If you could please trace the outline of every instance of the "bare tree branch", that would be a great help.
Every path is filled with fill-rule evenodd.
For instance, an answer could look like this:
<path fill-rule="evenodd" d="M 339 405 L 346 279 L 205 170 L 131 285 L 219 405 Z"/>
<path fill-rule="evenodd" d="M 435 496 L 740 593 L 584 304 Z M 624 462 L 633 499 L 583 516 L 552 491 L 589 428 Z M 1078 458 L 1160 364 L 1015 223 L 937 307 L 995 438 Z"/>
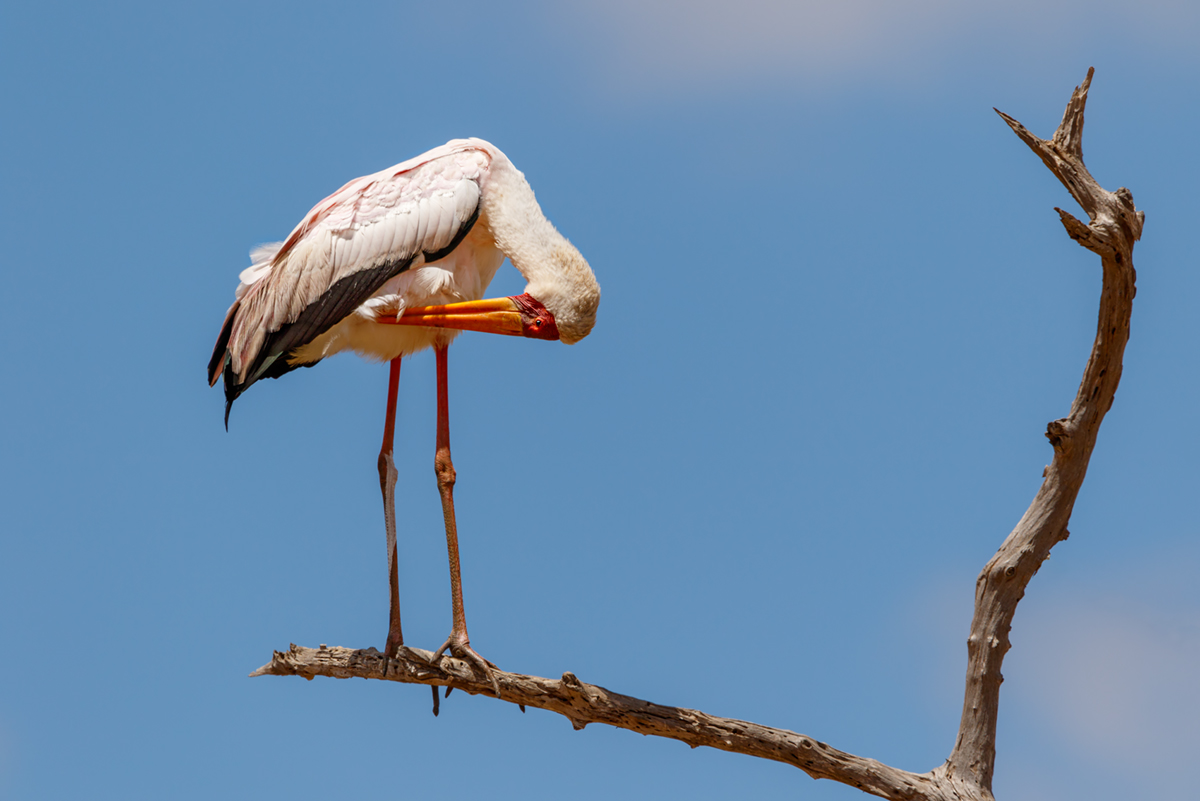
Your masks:
<path fill-rule="evenodd" d="M 1055 174 L 1090 217 L 1089 225 L 1056 208 L 1069 236 L 1102 258 L 1103 282 L 1096 339 L 1069 417 L 1051 422 L 1045 434 L 1054 448 L 1054 459 L 1031 506 L 977 579 L 975 610 L 968 642 L 968 668 L 964 705 L 957 742 L 942 772 L 990 791 L 995 764 L 995 744 L 1002 662 L 1010 647 L 1009 633 L 1013 617 L 1026 587 L 1054 545 L 1068 537 L 1067 525 L 1085 475 L 1101 422 L 1112 405 L 1122 370 L 1123 351 L 1128 338 L 1136 278 L 1131 251 L 1142 230 L 1145 215 L 1135 209 L 1129 191 L 1121 187 L 1115 194 L 1104 190 L 1092 177 L 1083 163 L 1081 139 L 1087 94 L 1094 70 L 1090 69 L 1086 81 L 1075 89 L 1061 124 L 1050 141 L 1039 139 L 1013 118 L 996 111 Z"/>
<path fill-rule="evenodd" d="M 962 717 L 957 741 L 947 762 L 927 774 L 915 774 L 843 752 L 805 735 L 687 709 L 663 706 L 583 683 L 569 672 L 557 680 L 495 670 L 501 700 L 563 714 L 578 730 L 592 722 L 794 765 L 813 777 L 831 779 L 888 799 L 943 801 L 991 801 L 1002 660 L 1010 647 L 1009 632 L 1016 608 L 1028 584 L 1054 545 L 1068 536 L 1067 525 L 1104 416 L 1112 404 L 1121 373 L 1136 283 L 1131 253 L 1145 219 L 1124 187 L 1110 194 L 1095 182 L 1082 161 L 1083 115 L 1093 71 L 1089 70 L 1087 78 L 1074 92 L 1059 127 L 1050 141 L 1039 139 L 1013 118 L 997 112 L 1060 180 L 1090 217 L 1086 225 L 1065 211 L 1057 210 L 1068 235 L 1102 258 L 1103 278 L 1097 337 L 1069 416 L 1049 423 L 1046 433 L 1055 454 L 1033 503 L 977 579 L 975 610 L 968 642 L 968 668 Z M 470 664 L 448 656 L 432 663 L 430 652 L 404 647 L 387 664 L 379 651 L 321 647 L 314 649 L 292 646 L 288 652 L 275 652 L 271 662 L 252 674 L 367 678 L 432 685 L 441 686 L 496 697 L 490 677 L 476 675 Z"/>
<path fill-rule="evenodd" d="M 503 701 L 552 711 L 567 717 L 577 731 L 590 723 L 601 723 L 645 734 L 679 740 L 693 747 L 706 746 L 794 765 L 815 778 L 830 778 L 888 799 L 940 798 L 930 776 L 914 774 L 846 753 L 802 734 L 734 719 L 717 717 L 695 710 L 659 705 L 582 682 L 568 671 L 558 680 L 493 670 Z M 357 650 L 335 647 L 305 648 L 292 645 L 288 652 L 275 652 L 271 661 L 250 675 L 299 675 L 309 679 L 319 675 L 337 678 L 366 678 L 449 687 L 469 693 L 497 697 L 487 677 L 476 676 L 471 666 L 459 659 L 443 657 L 434 665 L 429 651 L 405 647 L 391 660 L 385 677 L 383 655 L 375 649 Z"/>

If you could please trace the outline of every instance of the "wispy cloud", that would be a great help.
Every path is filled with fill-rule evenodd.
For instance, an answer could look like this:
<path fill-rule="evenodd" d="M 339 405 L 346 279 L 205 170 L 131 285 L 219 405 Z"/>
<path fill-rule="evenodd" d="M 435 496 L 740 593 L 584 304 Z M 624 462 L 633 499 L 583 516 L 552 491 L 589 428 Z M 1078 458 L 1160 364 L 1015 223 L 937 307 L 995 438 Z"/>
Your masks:
<path fill-rule="evenodd" d="M 997 772 L 998 794 L 1026 798 L 1128 797 L 1133 788 L 1141 798 L 1183 798 L 1192 790 L 1191 764 L 1200 741 L 1200 686 L 1194 678 L 1200 658 L 1200 598 L 1194 590 L 1194 567 L 1200 560 L 1200 549 L 1190 544 L 1147 549 L 1141 556 L 1116 563 L 1093 562 L 1086 575 L 1077 570 L 1060 570 L 1060 565 L 1073 557 L 1069 550 L 1055 555 L 1035 578 L 1017 613 L 1011 636 L 1013 648 L 1005 659 Z M 965 646 L 972 594 L 969 580 L 924 587 L 901 622 L 910 627 L 923 620 L 941 632 L 935 641 L 954 643 L 952 650 L 933 654 L 925 693 L 947 713 L 957 715 L 965 664 Z M 948 688 L 954 688 L 951 700 L 944 697 Z"/>
<path fill-rule="evenodd" d="M 1037 681 L 1024 683 L 1030 693 L 1028 710 L 1037 715 L 1079 754 L 1144 767 L 1161 763 L 1182 765 L 1190 762 L 1200 741 L 1200 689 L 1195 680 L 1195 666 L 1200 660 L 1200 625 L 1195 608 L 1183 610 L 1140 609 L 1126 598 L 1109 603 L 1090 605 L 1063 603 L 1029 624 L 1020 644 L 1032 655 L 1028 660 L 1037 672 Z"/>
<path fill-rule="evenodd" d="M 1094 787 L 1110 781 L 1114 798 L 1120 795 L 1116 787 L 1144 789 L 1144 797 L 1169 798 L 1185 797 L 1191 788 L 1190 766 L 1200 739 L 1200 686 L 1195 679 L 1195 666 L 1200 660 L 1200 597 L 1196 596 L 1192 573 L 1200 552 L 1190 547 L 1156 549 L 1121 564 L 1094 565 L 1094 576 L 1053 574 L 1057 558 L 1039 574 L 1018 611 L 1012 633 L 1013 649 L 1005 660 L 998 772 L 1007 792 L 1027 798 L 1076 797 L 1086 793 L 1085 775 Z M 914 603 L 914 614 L 932 616 L 945 631 L 966 638 L 963 602 L 969 602 L 964 586 L 935 588 Z M 935 677 L 939 683 L 961 682 L 961 662 L 953 674 L 941 672 Z"/>
<path fill-rule="evenodd" d="M 882 0 L 749 0 L 735 2 L 713 0 L 589 0 L 550 11 L 594 43 L 596 68 L 602 80 L 632 91 L 776 79 L 814 84 L 855 78 L 869 73 L 918 74 L 945 59 L 983 48 L 1014 52 L 1032 49 L 1097 47 L 1087 39 L 1102 32 L 1121 37 L 1131 45 L 1189 48 L 1200 28 L 1200 9 L 1179 0 L 1149 0 L 1136 6 L 1104 0 L 1049 3 L 1038 0 L 1016 0 L 1002 4 L 963 3 L 952 0 L 917 0 L 905 3 Z"/>

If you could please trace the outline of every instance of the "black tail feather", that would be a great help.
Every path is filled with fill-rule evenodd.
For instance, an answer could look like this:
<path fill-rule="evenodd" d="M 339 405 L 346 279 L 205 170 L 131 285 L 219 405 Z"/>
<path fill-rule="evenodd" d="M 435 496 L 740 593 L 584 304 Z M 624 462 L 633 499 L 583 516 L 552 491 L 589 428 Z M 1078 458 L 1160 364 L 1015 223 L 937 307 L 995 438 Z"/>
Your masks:
<path fill-rule="evenodd" d="M 257 378 L 250 380 L 245 383 L 239 384 L 232 368 L 231 361 L 227 359 L 224 368 L 224 386 L 226 402 L 224 419 L 226 431 L 228 431 L 230 411 L 235 400 L 260 378 L 278 378 L 296 369 L 303 367 L 307 368 L 315 366 L 321 360 L 296 364 L 288 364 L 290 352 L 279 357 Z"/>
<path fill-rule="evenodd" d="M 227 359 L 227 349 L 236 313 L 240 305 L 240 300 L 233 303 L 228 311 L 208 365 L 207 372 L 210 387 L 215 384 Z"/>
<path fill-rule="evenodd" d="M 238 385 L 236 376 L 233 371 L 230 358 L 226 357 L 224 368 L 224 389 L 226 402 L 225 409 L 224 420 L 226 431 L 228 431 L 230 411 L 234 402 L 245 390 L 250 385 Z"/>

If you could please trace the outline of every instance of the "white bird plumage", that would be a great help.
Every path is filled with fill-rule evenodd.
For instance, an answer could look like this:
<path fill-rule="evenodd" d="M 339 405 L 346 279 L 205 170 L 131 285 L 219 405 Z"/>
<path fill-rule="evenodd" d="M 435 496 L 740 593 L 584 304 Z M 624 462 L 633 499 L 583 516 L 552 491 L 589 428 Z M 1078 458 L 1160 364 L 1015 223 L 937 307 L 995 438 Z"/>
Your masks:
<path fill-rule="evenodd" d="M 594 323 L 600 293 L 592 271 L 578 251 L 545 218 L 527 181 L 498 148 L 480 139 L 455 140 L 385 170 L 353 180 L 315 206 L 283 242 L 258 247 L 251 253 L 252 265 L 243 271 L 209 370 L 211 384 L 224 372 L 229 404 L 259 378 L 276 376 L 348 349 L 377 360 L 390 360 L 454 338 L 456 331 L 377 324 L 381 314 L 400 315 L 406 308 L 480 300 L 506 255 L 527 280 L 527 293 L 540 301 L 555 318 L 562 341 L 572 344 L 587 335 Z"/>
<path fill-rule="evenodd" d="M 585 258 L 546 220 L 527 181 L 500 150 L 480 139 L 455 140 L 388 169 L 353 180 L 315 206 L 283 242 L 260 246 L 251 252 L 251 266 L 241 272 L 234 303 L 228 311 L 208 367 L 211 385 L 224 375 L 227 426 L 232 403 L 259 378 L 276 378 L 345 350 L 392 363 L 384 438 L 379 460 L 388 541 L 391 615 L 385 653 L 389 659 L 402 643 L 397 582 L 394 495 L 396 472 L 392 458 L 393 423 L 401 357 L 434 346 L 438 376 L 438 428 L 435 464 L 443 506 L 451 571 L 453 629 L 435 658 L 448 649 L 490 675 L 490 664 L 470 648 L 463 609 L 452 491 L 455 475 L 449 452 L 446 349 L 459 328 L 574 342 L 587 336 L 594 324 L 601 291 Z M 506 256 L 527 280 L 526 294 L 509 298 L 480 300 Z"/>

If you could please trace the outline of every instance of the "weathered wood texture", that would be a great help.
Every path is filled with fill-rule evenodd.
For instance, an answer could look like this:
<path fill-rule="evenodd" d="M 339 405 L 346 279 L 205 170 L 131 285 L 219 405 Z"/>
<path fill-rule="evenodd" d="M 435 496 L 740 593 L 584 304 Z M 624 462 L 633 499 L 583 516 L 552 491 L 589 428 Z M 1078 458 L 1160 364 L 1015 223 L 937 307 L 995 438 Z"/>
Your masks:
<path fill-rule="evenodd" d="M 1123 355 L 1129 335 L 1136 276 L 1131 251 L 1142 232 L 1144 214 L 1135 209 L 1130 192 L 1124 188 L 1109 193 L 1094 180 L 1083 163 L 1081 139 L 1086 101 L 1093 74 L 1090 68 L 1083 84 L 1076 88 L 1052 140 L 1040 140 L 1012 117 L 996 111 L 1063 184 L 1091 219 L 1087 226 L 1062 209 L 1055 208 L 1069 236 L 1101 257 L 1103 274 L 1097 333 L 1078 393 L 1067 417 L 1048 423 L 1046 435 L 1054 449 L 1054 458 L 1030 507 L 977 579 L 975 609 L 968 641 L 968 667 L 963 712 L 956 744 L 943 770 L 945 774 L 990 791 L 992 783 L 1002 661 L 1011 646 L 1009 634 L 1015 610 L 1028 584 L 1055 545 L 1068 537 L 1067 526 L 1104 417 L 1112 405 L 1122 371 Z"/>
<path fill-rule="evenodd" d="M 934 789 L 930 779 L 845 753 L 801 734 L 734 719 L 717 717 L 694 710 L 659 705 L 582 682 L 568 671 L 559 680 L 493 670 L 503 701 L 560 713 L 578 730 L 590 723 L 602 723 L 644 734 L 676 739 L 695 747 L 703 745 L 795 765 L 816 778 L 832 778 L 887 798 L 921 799 Z M 272 661 L 250 675 L 299 675 L 309 679 L 318 676 L 377 679 L 442 686 L 494 697 L 495 693 L 487 677 L 477 675 L 465 661 L 443 656 L 436 665 L 430 662 L 431 652 L 405 647 L 391 660 L 385 677 L 383 654 L 375 649 L 357 650 L 335 647 L 305 648 L 292 645 L 288 652 L 275 652 Z"/>
<path fill-rule="evenodd" d="M 1124 187 L 1111 194 L 1098 185 L 1084 166 L 1081 147 L 1084 108 L 1093 73 L 1089 70 L 1086 81 L 1075 89 L 1058 130 L 1050 140 L 1037 139 L 1012 117 L 997 112 L 1058 178 L 1089 216 L 1088 225 L 1057 208 L 1067 234 L 1102 258 L 1103 283 L 1096 340 L 1069 416 L 1049 423 L 1046 434 L 1054 449 L 1054 459 L 1031 506 L 978 577 L 974 615 L 968 640 L 968 667 L 963 712 L 957 741 L 947 762 L 926 774 L 915 774 L 843 752 L 805 735 L 687 709 L 663 706 L 584 683 L 568 672 L 560 680 L 494 671 L 502 700 L 563 714 L 578 729 L 593 722 L 795 765 L 812 777 L 835 780 L 884 798 L 941 801 L 991 801 L 1002 660 L 1010 647 L 1009 633 L 1015 610 L 1028 584 L 1053 547 L 1068 536 L 1067 525 L 1104 416 L 1112 405 L 1121 373 L 1135 289 L 1132 249 L 1141 232 L 1144 219 Z M 496 696 L 492 683 L 461 660 L 445 657 L 433 664 L 430 652 L 404 647 L 390 662 L 385 676 L 383 655 L 377 651 L 322 647 L 314 649 L 293 646 L 251 675 L 289 675 L 379 679 L 460 689 L 468 693 Z"/>

